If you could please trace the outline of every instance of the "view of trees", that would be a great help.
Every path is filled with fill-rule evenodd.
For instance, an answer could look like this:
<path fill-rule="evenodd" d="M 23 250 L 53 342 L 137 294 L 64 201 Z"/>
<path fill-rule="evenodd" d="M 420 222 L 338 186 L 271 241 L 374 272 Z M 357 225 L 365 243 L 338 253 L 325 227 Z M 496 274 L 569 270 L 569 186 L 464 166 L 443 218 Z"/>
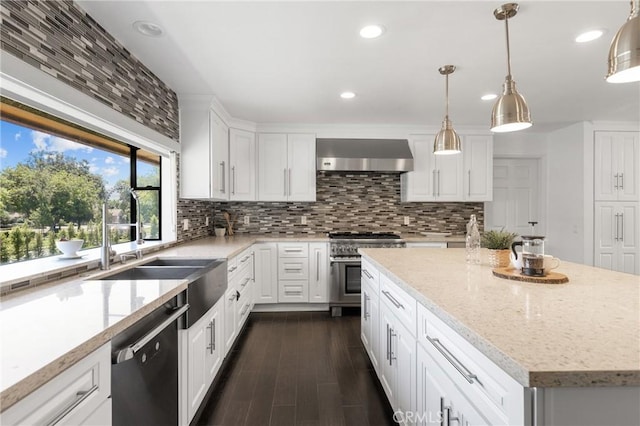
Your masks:
<path fill-rule="evenodd" d="M 12 167 L 5 168 L 0 173 L 0 255 L 0 264 L 58 254 L 54 240 L 65 238 L 79 238 L 85 241 L 83 248 L 98 247 L 102 242 L 101 204 L 105 194 L 105 182 L 100 175 L 92 173 L 86 160 L 79 161 L 62 153 L 38 151 L 30 153 L 28 159 Z M 143 221 L 150 224 L 143 232 L 148 236 L 157 238 L 159 230 L 157 191 L 140 191 L 140 204 Z M 119 212 L 118 222 L 130 223 L 130 194 L 124 188 L 109 203 L 110 212 Z M 110 235 L 112 243 L 130 241 L 129 228 L 110 228 Z M 157 176 L 138 177 L 139 183 L 146 180 L 158 182 Z M 128 181 L 121 181 L 123 188 L 129 187 Z"/>

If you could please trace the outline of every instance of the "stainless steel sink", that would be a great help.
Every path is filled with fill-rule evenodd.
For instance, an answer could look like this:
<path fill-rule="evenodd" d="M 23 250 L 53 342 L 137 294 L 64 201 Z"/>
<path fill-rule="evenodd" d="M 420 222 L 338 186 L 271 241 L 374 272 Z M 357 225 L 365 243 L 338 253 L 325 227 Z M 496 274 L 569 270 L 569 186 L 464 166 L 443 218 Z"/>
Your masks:
<path fill-rule="evenodd" d="M 173 267 L 203 267 L 212 265 L 212 263 L 218 264 L 224 261 L 223 260 L 207 259 L 178 258 L 177 258 L 158 258 L 144 264 L 144 266 Z"/>
<path fill-rule="evenodd" d="M 202 271 L 202 267 L 180 267 L 144 266 L 140 266 L 118 272 L 98 279 L 101 280 L 151 280 L 174 279 L 184 279 L 194 274 L 198 274 Z"/>

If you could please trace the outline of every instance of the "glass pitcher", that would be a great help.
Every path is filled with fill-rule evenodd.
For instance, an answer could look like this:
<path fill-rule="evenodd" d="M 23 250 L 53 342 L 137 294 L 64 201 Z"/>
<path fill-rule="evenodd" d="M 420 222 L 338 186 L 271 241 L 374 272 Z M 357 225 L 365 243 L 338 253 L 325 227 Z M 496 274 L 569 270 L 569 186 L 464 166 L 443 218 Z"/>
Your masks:
<path fill-rule="evenodd" d="M 518 255 L 514 248 L 519 245 L 522 246 L 522 274 L 529 276 L 544 276 L 544 236 L 522 236 L 522 241 L 514 242 L 512 245 L 512 250 L 517 260 Z"/>

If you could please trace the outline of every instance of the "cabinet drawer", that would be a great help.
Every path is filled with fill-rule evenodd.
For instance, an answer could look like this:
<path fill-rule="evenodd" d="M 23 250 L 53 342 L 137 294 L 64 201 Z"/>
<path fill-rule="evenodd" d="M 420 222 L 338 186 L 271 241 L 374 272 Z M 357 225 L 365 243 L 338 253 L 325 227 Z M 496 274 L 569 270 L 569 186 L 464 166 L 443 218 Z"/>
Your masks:
<path fill-rule="evenodd" d="M 308 280 L 309 274 L 309 263 L 308 258 L 288 258 L 286 259 L 280 259 L 279 261 L 278 274 L 279 280 Z"/>
<path fill-rule="evenodd" d="M 250 285 L 252 277 L 252 273 L 251 269 L 247 268 L 242 271 L 237 275 L 236 275 L 234 279 L 235 283 L 234 284 L 236 289 L 241 295 L 241 297 L 250 289 L 251 285 Z"/>
<path fill-rule="evenodd" d="M 308 243 L 278 243 L 278 254 L 279 258 L 290 258 L 292 257 L 303 258 L 301 257 L 308 258 Z"/>
<path fill-rule="evenodd" d="M 383 274 L 380 274 L 380 296 L 381 303 L 386 303 L 390 309 L 414 337 L 416 336 L 416 300 L 399 287 Z"/>
<path fill-rule="evenodd" d="M 236 257 L 237 273 L 240 274 L 247 270 L 252 270 L 253 261 L 252 250 L 253 249 L 249 248 Z"/>
<path fill-rule="evenodd" d="M 236 330 L 239 332 L 246 321 L 250 313 L 251 309 L 251 292 L 244 292 L 238 300 L 236 304 L 237 311 L 236 318 L 237 322 L 237 326 Z"/>
<path fill-rule="evenodd" d="M 361 263 L 361 272 L 362 280 L 367 282 L 375 293 L 377 296 L 379 288 L 379 271 L 370 263 L 363 259 Z"/>
<path fill-rule="evenodd" d="M 308 294 L 309 288 L 308 280 L 300 280 L 298 281 L 292 280 L 279 283 L 278 293 L 278 303 L 306 303 L 310 300 Z"/>
<path fill-rule="evenodd" d="M 4 412 L 0 416 L 0 423 L 4 425 L 23 425 L 46 424 L 68 425 L 81 424 L 108 399 L 111 392 L 110 379 L 110 344 L 106 344 L 71 367 Z"/>
<path fill-rule="evenodd" d="M 444 372 L 490 422 L 492 424 L 516 424 L 522 416 L 523 404 L 523 387 L 490 360 L 472 345 L 422 305 L 418 305 L 418 318 L 419 324 L 418 341 L 438 362 Z"/>
<path fill-rule="evenodd" d="M 228 259 L 227 262 L 227 280 L 229 284 L 231 284 L 233 279 L 235 276 L 238 269 L 237 261 L 238 257 L 239 256 L 235 256 L 233 257 Z"/>

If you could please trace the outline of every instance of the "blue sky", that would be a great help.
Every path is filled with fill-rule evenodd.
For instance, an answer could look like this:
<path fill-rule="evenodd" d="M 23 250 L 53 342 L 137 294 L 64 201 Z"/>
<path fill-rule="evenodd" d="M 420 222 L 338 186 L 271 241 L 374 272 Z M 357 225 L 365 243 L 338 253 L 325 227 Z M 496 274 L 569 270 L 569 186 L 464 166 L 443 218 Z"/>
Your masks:
<path fill-rule="evenodd" d="M 32 151 L 62 152 L 67 156 L 74 157 L 78 160 L 85 160 L 89 163 L 91 172 L 102 175 L 108 187 L 112 186 L 116 181 L 129 178 L 129 158 L 84 145 L 62 138 L 4 121 L 0 121 L 0 170 L 14 166 L 20 162 L 24 162 Z M 139 170 L 139 174 L 144 174 L 147 170 Z"/>

